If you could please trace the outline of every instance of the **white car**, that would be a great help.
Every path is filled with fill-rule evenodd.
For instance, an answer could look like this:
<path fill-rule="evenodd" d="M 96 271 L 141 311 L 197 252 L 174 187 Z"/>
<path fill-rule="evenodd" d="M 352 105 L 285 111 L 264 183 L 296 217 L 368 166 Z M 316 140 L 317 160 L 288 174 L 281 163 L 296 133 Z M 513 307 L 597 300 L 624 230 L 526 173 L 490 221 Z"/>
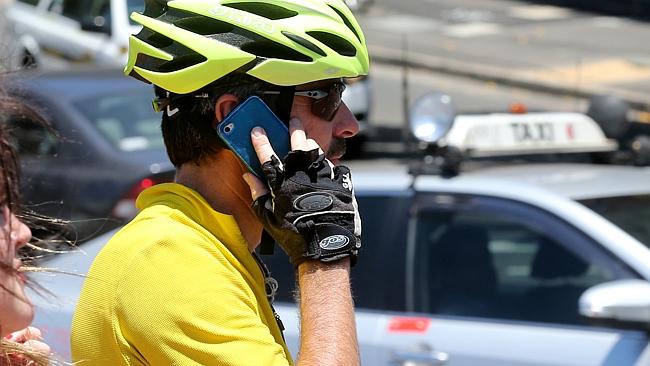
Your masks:
<path fill-rule="evenodd" d="M 138 31 L 141 27 L 131 22 L 128 15 L 133 11 L 142 11 L 145 3 L 141 0 L 90 0 L 86 1 L 72 0 L 15 0 L 8 12 L 9 18 L 15 23 L 18 32 L 33 37 L 41 52 L 56 56 L 75 63 L 86 63 L 103 65 L 122 66 L 126 63 L 128 47 L 128 39 L 129 35 Z"/>
<path fill-rule="evenodd" d="M 30 67 L 37 63 L 40 56 L 38 46 L 35 40 L 29 35 L 17 31 L 14 23 L 7 17 L 7 5 L 0 2 L 0 49 L 4 50 L 0 58 L 0 71 L 3 70 L 13 71 L 18 70 L 24 67 Z"/>

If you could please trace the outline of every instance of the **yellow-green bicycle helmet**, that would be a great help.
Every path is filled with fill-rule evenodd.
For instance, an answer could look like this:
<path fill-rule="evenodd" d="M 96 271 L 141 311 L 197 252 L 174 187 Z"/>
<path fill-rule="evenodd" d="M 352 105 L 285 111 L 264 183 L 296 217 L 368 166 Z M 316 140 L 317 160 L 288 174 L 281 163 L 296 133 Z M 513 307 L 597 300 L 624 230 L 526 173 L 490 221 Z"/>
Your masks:
<path fill-rule="evenodd" d="M 319 80 L 358 76 L 367 74 L 369 65 L 368 54 L 364 36 L 358 23 L 343 0 L 147 0 L 144 14 L 133 13 L 130 18 L 143 26 L 142 32 L 130 37 L 129 57 L 125 73 L 176 94 L 189 94 L 233 72 L 246 74 L 274 85 L 285 86 L 297 85 Z"/>

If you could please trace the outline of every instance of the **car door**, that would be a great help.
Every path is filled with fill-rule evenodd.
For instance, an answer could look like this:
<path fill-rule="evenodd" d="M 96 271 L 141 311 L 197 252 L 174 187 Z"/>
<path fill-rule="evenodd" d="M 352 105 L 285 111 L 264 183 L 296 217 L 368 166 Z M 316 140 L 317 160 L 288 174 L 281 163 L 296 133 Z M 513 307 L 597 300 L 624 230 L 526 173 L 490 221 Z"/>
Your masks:
<path fill-rule="evenodd" d="M 409 237 L 406 306 L 414 312 L 400 321 L 420 322 L 420 326 L 396 326 L 395 319 L 385 324 L 383 342 L 391 348 L 392 356 L 385 364 L 402 365 L 526 365 L 634 365 L 648 344 L 648 337 L 644 331 L 613 329 L 588 325 L 578 314 L 578 298 L 584 290 L 596 284 L 623 278 L 639 278 L 636 274 L 591 239 L 566 223 L 561 218 L 525 203 L 492 197 L 450 194 L 422 193 L 416 199 L 409 225 Z"/>
<path fill-rule="evenodd" d="M 7 120 L 11 133 L 12 143 L 16 149 L 21 167 L 21 192 L 24 203 L 29 210 L 55 217 L 65 217 L 65 213 L 61 212 L 62 206 L 61 201 L 67 194 L 65 189 L 69 172 L 65 165 L 60 162 L 64 159 L 60 156 L 61 148 L 60 140 L 53 128 L 24 116 L 13 116 Z"/>

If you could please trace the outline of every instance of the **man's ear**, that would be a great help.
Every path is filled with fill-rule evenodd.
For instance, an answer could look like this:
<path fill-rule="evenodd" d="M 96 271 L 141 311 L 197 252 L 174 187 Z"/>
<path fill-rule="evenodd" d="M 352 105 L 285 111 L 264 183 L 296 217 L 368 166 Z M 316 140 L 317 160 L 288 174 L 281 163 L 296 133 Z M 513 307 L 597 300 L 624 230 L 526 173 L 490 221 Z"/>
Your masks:
<path fill-rule="evenodd" d="M 215 118 L 218 123 L 222 121 L 239 102 L 239 98 L 232 94 L 224 94 L 218 98 L 215 103 Z"/>

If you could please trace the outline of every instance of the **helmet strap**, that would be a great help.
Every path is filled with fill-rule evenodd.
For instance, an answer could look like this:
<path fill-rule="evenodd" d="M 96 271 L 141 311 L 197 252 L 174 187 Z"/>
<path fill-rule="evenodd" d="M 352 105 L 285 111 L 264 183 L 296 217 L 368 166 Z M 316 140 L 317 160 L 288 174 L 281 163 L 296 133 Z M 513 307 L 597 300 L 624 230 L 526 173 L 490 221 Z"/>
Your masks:
<path fill-rule="evenodd" d="M 284 86 L 279 88 L 281 89 L 275 104 L 274 112 L 279 119 L 284 122 L 288 129 L 289 126 L 289 121 L 293 104 L 293 100 L 295 91 L 295 86 Z M 262 239 L 260 245 L 260 254 L 267 255 L 272 255 L 274 251 L 275 240 L 274 240 L 265 229 L 262 235 Z"/>
<path fill-rule="evenodd" d="M 294 95 L 295 91 L 295 86 L 284 86 L 280 88 L 280 93 L 277 99 L 276 107 L 274 112 L 280 120 L 284 122 L 287 127 L 289 127 L 289 120 L 291 116 L 291 112 L 292 108 Z"/>

